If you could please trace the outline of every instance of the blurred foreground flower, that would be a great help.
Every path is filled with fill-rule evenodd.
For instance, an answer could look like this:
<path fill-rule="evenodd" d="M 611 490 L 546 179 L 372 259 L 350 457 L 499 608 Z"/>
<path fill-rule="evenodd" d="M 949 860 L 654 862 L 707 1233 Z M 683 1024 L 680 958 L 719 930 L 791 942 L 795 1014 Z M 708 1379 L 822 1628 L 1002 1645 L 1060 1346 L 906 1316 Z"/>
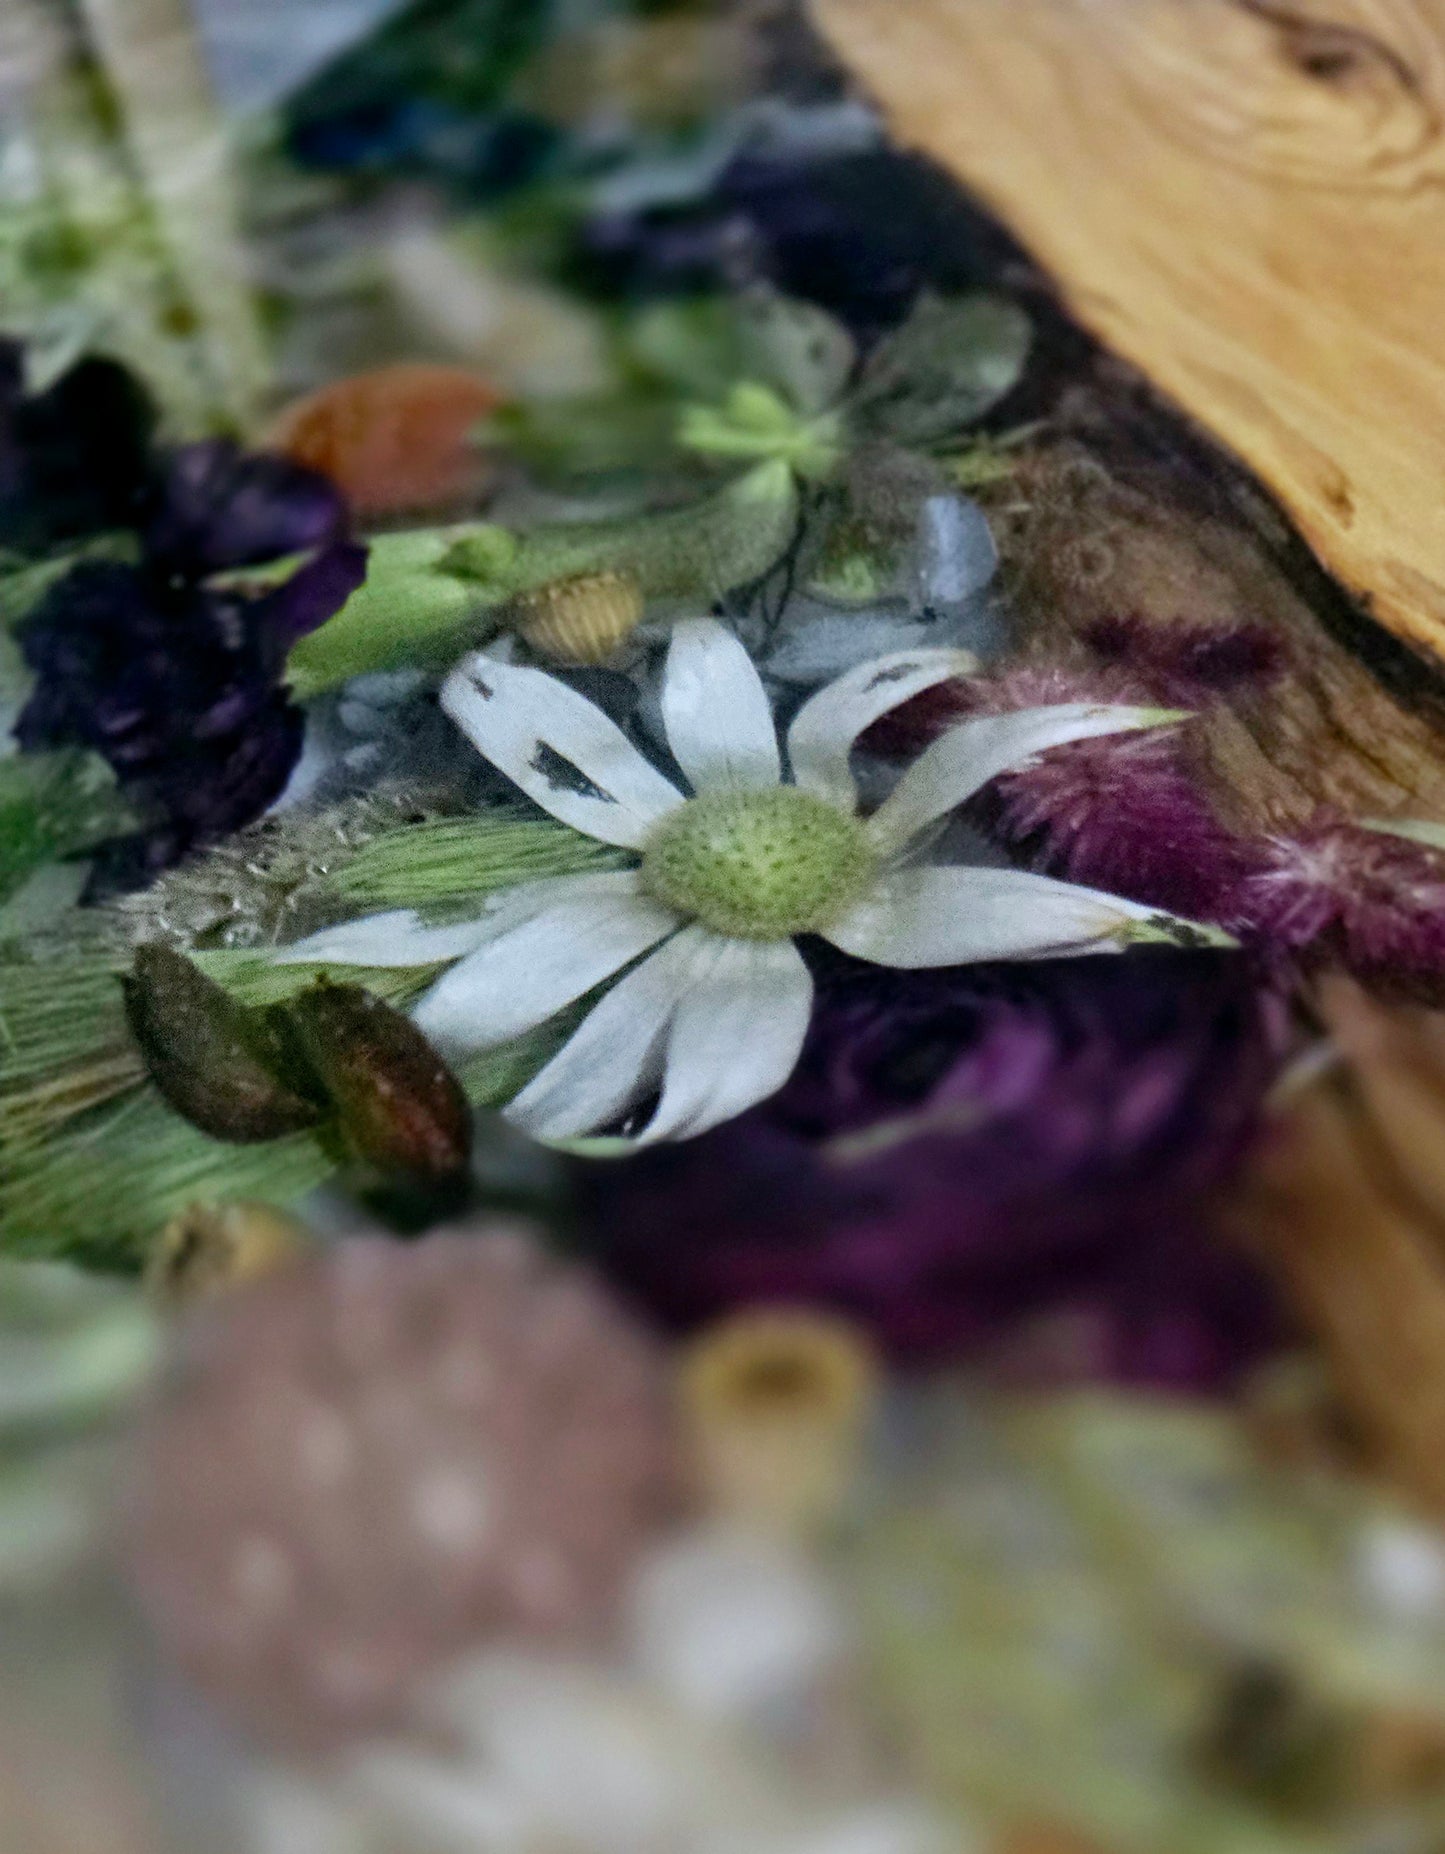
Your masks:
<path fill-rule="evenodd" d="M 339 609 L 364 576 L 366 550 L 347 539 L 345 505 L 326 480 L 281 458 L 244 455 L 227 440 L 190 445 L 174 453 L 140 523 L 140 563 L 82 562 L 54 585 L 20 631 L 21 648 L 37 682 L 15 731 L 26 750 L 78 743 L 101 753 L 149 821 L 143 838 L 118 850 L 112 874 L 129 881 L 171 864 L 193 848 L 248 823 L 280 794 L 301 751 L 302 717 L 281 683 L 289 647 Z M 310 556 L 285 577 L 248 582 L 237 572 L 303 553 Z"/>
<path fill-rule="evenodd" d="M 1035 1368 L 1174 1385 L 1211 1386 L 1256 1352 L 1273 1329 L 1268 1297 L 1255 1271 L 1205 1229 L 1206 1198 L 1241 1156 L 1278 1058 L 1279 1013 L 1241 959 L 1161 950 L 1148 958 L 900 974 L 832 960 L 819 971 L 819 1006 L 797 1072 L 770 1103 L 694 1142 L 579 1172 L 592 1242 L 605 1269 L 670 1320 L 688 1324 L 735 1305 L 764 1300 L 844 1308 L 897 1352 L 939 1355 L 992 1349 L 1051 1315 L 1052 1345 L 1034 1349 Z"/>
<path fill-rule="evenodd" d="M 603 1628 L 632 1557 L 670 1510 L 676 1489 L 674 1450 L 660 1361 L 644 1337 L 585 1276 L 547 1261 L 518 1226 L 455 1226 L 410 1247 L 358 1236 L 198 1310 L 182 1330 L 172 1376 L 144 1427 L 130 1486 L 131 1561 L 138 1594 L 160 1643 L 180 1668 L 261 1738 L 298 1751 L 392 1721 L 422 1677 L 467 1649 L 495 1641 L 578 1642 Z"/>
<path fill-rule="evenodd" d="M 1308 1332 L 1322 1345 L 1345 1412 L 1379 1466 L 1415 1498 L 1437 1510 L 1445 1510 L 1445 1235 L 1445 1020 L 1438 1012 L 1375 1004 L 1347 981 L 1335 978 L 1321 989 L 1321 1010 L 1343 1065 L 1284 1101 L 1228 1211 L 1228 1227 L 1278 1276 Z"/>

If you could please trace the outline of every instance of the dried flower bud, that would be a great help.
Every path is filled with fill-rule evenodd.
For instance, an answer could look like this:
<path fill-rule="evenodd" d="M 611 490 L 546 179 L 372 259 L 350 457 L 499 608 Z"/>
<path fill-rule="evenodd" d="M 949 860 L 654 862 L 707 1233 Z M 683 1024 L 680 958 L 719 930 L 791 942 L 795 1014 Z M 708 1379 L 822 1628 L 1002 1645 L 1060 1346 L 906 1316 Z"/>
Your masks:
<path fill-rule="evenodd" d="M 386 1179 L 407 1179 L 423 1184 L 450 1180 L 465 1172 L 471 1152 L 472 1116 L 464 1091 L 423 1034 L 403 1015 L 360 987 L 320 981 L 272 1010 L 286 1040 L 329 1103 L 334 1119 L 332 1127 L 347 1156 Z"/>
<path fill-rule="evenodd" d="M 228 1203 L 193 1203 L 165 1226 L 149 1256 L 145 1279 L 152 1299 L 167 1309 L 185 1306 L 261 1277 L 306 1253 L 310 1239 L 305 1225 L 275 1207 L 261 1202 L 239 1201 Z"/>
<path fill-rule="evenodd" d="M 561 664 L 590 665 L 604 662 L 631 634 L 643 617 L 644 601 L 637 577 L 627 572 L 609 571 L 571 576 L 519 593 L 511 605 L 510 623 L 530 646 Z"/>
<path fill-rule="evenodd" d="M 267 1015 L 243 1007 L 189 959 L 169 948 L 152 944 L 137 948 L 133 973 L 123 980 L 127 1017 L 152 1079 L 174 1111 L 214 1138 L 239 1143 L 257 1143 L 316 1126 L 322 1115 L 312 1096 L 288 1077 L 285 1051 Z"/>
<path fill-rule="evenodd" d="M 694 1471 L 714 1505 L 754 1521 L 793 1527 L 827 1519 L 845 1496 L 857 1465 L 865 1423 L 876 1395 L 878 1367 L 870 1344 L 847 1320 L 807 1310 L 766 1309 L 737 1316 L 711 1329 L 694 1343 L 683 1366 L 682 1401 L 694 1456 Z"/>

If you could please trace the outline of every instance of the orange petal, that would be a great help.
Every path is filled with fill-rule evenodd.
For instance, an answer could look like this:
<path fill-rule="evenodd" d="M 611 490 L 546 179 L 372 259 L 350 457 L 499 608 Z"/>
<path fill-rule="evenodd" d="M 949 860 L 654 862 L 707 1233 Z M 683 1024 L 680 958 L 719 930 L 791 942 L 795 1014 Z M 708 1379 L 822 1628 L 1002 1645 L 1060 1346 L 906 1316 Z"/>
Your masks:
<path fill-rule="evenodd" d="M 264 444 L 332 478 L 360 517 L 373 517 L 476 500 L 486 489 L 490 472 L 486 459 L 469 442 L 471 430 L 501 402 L 502 395 L 484 378 L 466 369 L 434 363 L 403 362 L 347 377 L 303 397 L 282 411 L 265 435 Z"/>

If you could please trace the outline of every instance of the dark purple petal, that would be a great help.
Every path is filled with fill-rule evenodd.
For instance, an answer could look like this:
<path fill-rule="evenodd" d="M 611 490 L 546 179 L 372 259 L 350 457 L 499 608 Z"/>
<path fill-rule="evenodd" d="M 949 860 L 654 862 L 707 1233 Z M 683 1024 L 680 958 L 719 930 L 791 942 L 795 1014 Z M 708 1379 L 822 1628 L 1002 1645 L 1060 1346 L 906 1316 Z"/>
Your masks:
<path fill-rule="evenodd" d="M 294 643 L 336 614 L 365 580 L 368 554 L 366 546 L 355 542 L 342 542 L 332 546 L 292 574 L 282 586 L 252 603 L 249 613 L 267 660 L 279 674 L 285 657 Z"/>
<path fill-rule="evenodd" d="M 83 744 L 105 757 L 150 827 L 144 839 L 117 850 L 105 879 L 113 884 L 122 870 L 140 879 L 250 821 L 279 796 L 300 754 L 304 720 L 281 686 L 288 627 L 322 622 L 364 573 L 364 549 L 346 543 L 330 549 L 275 591 L 256 600 L 162 580 L 148 570 L 105 563 L 83 563 L 55 585 L 18 636 L 37 683 L 15 730 L 23 747 Z"/>
<path fill-rule="evenodd" d="M 231 439 L 216 439 L 185 446 L 171 456 L 144 537 L 147 555 L 168 572 L 195 579 L 222 570 L 260 564 L 339 541 L 346 530 L 346 509 L 339 492 L 324 476 L 276 455 L 244 453 Z"/>
<path fill-rule="evenodd" d="M 150 444 L 156 415 L 150 401 L 132 375 L 117 362 L 99 358 L 81 360 L 42 394 L 26 395 L 23 389 L 23 351 L 17 342 L 0 342 L 0 547 L 35 553 L 89 534 L 131 525 L 151 482 Z"/>

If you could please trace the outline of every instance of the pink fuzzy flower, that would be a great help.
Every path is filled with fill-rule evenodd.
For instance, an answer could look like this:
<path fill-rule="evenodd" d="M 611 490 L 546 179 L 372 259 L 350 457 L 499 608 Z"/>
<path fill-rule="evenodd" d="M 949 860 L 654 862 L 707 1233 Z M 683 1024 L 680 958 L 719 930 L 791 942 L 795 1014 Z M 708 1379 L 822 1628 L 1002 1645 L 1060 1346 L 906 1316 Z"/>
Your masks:
<path fill-rule="evenodd" d="M 1180 728 L 1166 728 L 1073 743 L 1045 753 L 1033 765 L 998 777 L 991 789 L 991 826 L 1006 845 L 1055 875 L 1232 928 L 1240 922 L 1240 885 L 1260 862 L 1260 848 L 1224 827 L 1190 769 Z M 1081 701 L 1138 704 L 1159 698 L 1118 669 L 1085 671 L 1024 664 L 985 680 L 947 683 L 904 706 L 885 731 L 874 728 L 867 743 L 888 752 L 920 744 L 964 717 Z"/>
<path fill-rule="evenodd" d="M 1445 978 L 1445 856 L 1430 847 L 1322 812 L 1299 832 L 1267 841 L 1267 860 L 1245 881 L 1240 894 L 1242 912 L 1251 929 L 1270 945 L 1338 960 L 1357 976 L 1416 989 L 1438 990 Z"/>

